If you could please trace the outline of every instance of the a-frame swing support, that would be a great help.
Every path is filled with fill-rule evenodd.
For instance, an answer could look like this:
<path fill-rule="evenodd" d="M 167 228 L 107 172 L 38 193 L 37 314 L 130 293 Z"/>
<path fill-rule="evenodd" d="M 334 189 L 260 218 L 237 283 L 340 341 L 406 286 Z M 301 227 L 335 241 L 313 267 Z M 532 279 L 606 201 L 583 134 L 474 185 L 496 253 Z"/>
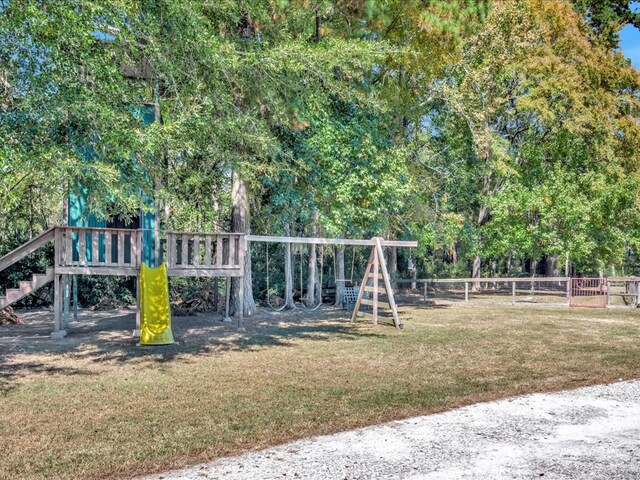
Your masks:
<path fill-rule="evenodd" d="M 386 240 L 381 237 L 375 237 L 369 240 L 353 239 L 312 238 L 296 237 L 269 236 L 247 235 L 245 240 L 254 242 L 294 243 L 301 244 L 321 244 L 371 246 L 371 252 L 361 284 L 351 320 L 355 321 L 358 314 L 371 315 L 374 324 L 378 325 L 378 315 L 380 306 L 391 311 L 395 327 L 400 329 L 403 325 L 400 321 L 391 283 L 384 256 L 383 247 L 387 246 L 402 247 L 417 247 L 418 243 L 414 241 L 408 241 Z M 372 313 L 359 311 L 363 305 L 372 307 Z M 379 300 L 380 295 L 387 295 L 388 302 Z M 365 292 L 372 294 L 370 299 L 364 299 Z M 384 285 L 380 286 L 380 279 Z"/>
<path fill-rule="evenodd" d="M 387 268 L 382 246 L 384 239 L 377 237 L 373 239 L 375 243 L 372 247 L 370 256 L 365 271 L 358 294 L 357 300 L 352 315 L 351 322 L 355 321 L 359 313 L 367 316 L 368 312 L 361 312 L 360 308 L 364 305 L 373 307 L 371 315 L 374 325 L 378 325 L 378 318 L 379 308 L 383 307 L 391 311 L 395 328 L 403 328 L 403 325 L 400 321 L 391 283 Z M 379 299 L 380 295 L 387 295 L 388 302 L 384 302 Z M 371 299 L 364 299 L 365 293 L 371 293 Z M 384 282 L 384 286 L 380 287 L 380 280 Z"/>

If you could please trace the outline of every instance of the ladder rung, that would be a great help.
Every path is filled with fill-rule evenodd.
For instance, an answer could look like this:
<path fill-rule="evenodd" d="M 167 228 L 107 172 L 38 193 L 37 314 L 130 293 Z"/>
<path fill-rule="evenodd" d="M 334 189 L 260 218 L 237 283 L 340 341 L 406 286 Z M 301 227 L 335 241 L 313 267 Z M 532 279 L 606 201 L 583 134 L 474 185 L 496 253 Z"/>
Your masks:
<path fill-rule="evenodd" d="M 370 286 L 365 286 L 364 291 L 366 292 L 375 293 L 374 287 Z M 381 286 L 379 286 L 378 289 L 378 293 L 384 295 L 387 293 L 385 288 Z"/>
<path fill-rule="evenodd" d="M 363 299 L 362 298 L 361 303 L 362 305 L 373 306 L 374 303 L 373 300 Z M 390 309 L 391 307 L 389 303 L 381 301 L 378 301 L 378 306 L 384 308 Z"/>

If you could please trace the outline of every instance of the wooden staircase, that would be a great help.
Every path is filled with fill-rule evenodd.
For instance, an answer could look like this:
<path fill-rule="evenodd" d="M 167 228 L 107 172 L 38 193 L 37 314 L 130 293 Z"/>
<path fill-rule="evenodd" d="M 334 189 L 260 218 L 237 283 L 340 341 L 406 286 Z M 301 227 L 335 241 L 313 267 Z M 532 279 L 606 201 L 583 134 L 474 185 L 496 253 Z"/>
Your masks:
<path fill-rule="evenodd" d="M 7 289 L 5 296 L 0 296 L 0 310 L 1 310 L 20 300 L 46 285 L 54 280 L 54 267 L 48 267 L 45 274 L 33 274 L 31 281 L 23 281 L 19 282 L 19 288 L 11 289 Z"/>
<path fill-rule="evenodd" d="M 20 281 L 19 288 L 6 290 L 5 296 L 0 296 L 0 310 L 5 308 L 34 292 L 50 282 L 54 280 L 54 267 L 48 267 L 45 274 L 33 274 L 31 281 Z M 51 228 L 0 258 L 0 271 L 4 270 L 35 251 L 50 241 L 54 240 L 55 233 L 55 229 Z"/>

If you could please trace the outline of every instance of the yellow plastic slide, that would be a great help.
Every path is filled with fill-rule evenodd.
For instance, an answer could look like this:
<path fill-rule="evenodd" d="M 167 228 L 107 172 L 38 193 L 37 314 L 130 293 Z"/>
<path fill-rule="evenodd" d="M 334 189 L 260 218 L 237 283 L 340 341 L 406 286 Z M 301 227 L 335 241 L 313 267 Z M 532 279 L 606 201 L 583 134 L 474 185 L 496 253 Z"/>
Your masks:
<path fill-rule="evenodd" d="M 174 343 L 171 327 L 171 313 L 169 297 L 167 269 L 165 262 L 156 268 L 152 268 L 143 263 L 141 268 L 139 277 L 141 293 L 141 312 L 140 345 L 165 345 Z"/>

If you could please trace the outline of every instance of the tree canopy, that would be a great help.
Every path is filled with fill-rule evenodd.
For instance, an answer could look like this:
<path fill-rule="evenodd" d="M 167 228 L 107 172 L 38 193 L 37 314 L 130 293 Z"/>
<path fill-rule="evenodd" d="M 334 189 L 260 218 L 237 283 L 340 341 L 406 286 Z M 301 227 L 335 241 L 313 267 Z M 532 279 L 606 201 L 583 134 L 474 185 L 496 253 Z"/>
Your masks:
<path fill-rule="evenodd" d="M 362 237 L 377 235 L 421 240 L 418 266 L 425 275 L 445 276 L 503 272 L 532 271 L 545 259 L 555 268 L 567 259 L 578 269 L 591 272 L 631 264 L 639 245 L 640 77 L 617 49 L 617 33 L 624 24 L 640 25 L 631 2 L 573 0 L 484 1 L 480 0 L 322 0 L 314 3 L 296 0 L 224 1 L 111 0 L 103 2 L 58 0 L 0 3 L 0 214 L 8 226 L 0 234 L 3 251 L 46 226 L 61 222 L 61 203 L 70 190 L 89 189 L 91 207 L 99 216 L 135 216 L 151 197 L 162 211 L 163 228 L 193 230 L 231 229 L 232 181 L 237 177 L 247 184 L 253 232 L 276 234 L 290 230 L 305 235 L 312 224 L 322 234 Z"/>

